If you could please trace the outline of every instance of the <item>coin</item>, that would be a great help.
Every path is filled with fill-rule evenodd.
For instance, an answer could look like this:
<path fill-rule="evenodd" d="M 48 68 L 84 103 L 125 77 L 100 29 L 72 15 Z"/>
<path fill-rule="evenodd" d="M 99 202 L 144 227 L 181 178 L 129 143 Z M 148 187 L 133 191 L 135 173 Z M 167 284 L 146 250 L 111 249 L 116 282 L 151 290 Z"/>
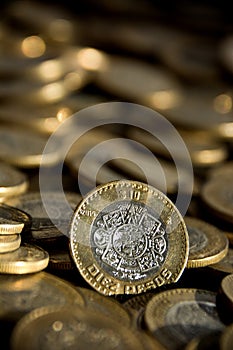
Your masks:
<path fill-rule="evenodd" d="M 233 335 L 233 325 L 229 325 L 223 332 L 220 338 L 220 349 L 223 350 L 230 350 L 232 349 Z"/>
<path fill-rule="evenodd" d="M 17 129 L 10 127 L 5 126 L 1 126 L 0 131 L 0 159 L 17 166 L 28 168 L 33 167 L 38 167 L 41 163 L 43 154 L 43 165 L 45 166 L 52 165 L 57 163 L 59 159 L 59 155 L 55 149 L 49 152 L 43 153 L 45 145 L 46 145 L 47 139 L 39 134 L 25 130 L 17 128 Z"/>
<path fill-rule="evenodd" d="M 205 183 L 203 187 L 202 186 L 201 197 L 207 208 L 216 216 L 226 221 L 226 222 L 233 223 L 233 195 L 232 182 L 232 178 L 227 176 L 221 177 L 211 179 Z"/>
<path fill-rule="evenodd" d="M 30 244 L 21 245 L 18 249 L 13 252 L 2 254 L 0 256 L 0 273 L 13 274 L 24 274 L 37 272 L 42 270 L 46 268 L 49 260 L 49 256 L 47 252 L 42 249 L 38 247 L 29 245 Z"/>
<path fill-rule="evenodd" d="M 17 195 L 19 195 L 27 191 L 28 185 L 28 180 L 26 175 L 20 171 L 9 165 L 2 162 L 0 162 L 0 197 L 2 198 Z"/>
<path fill-rule="evenodd" d="M 14 251 L 19 248 L 21 242 L 21 238 L 20 235 L 16 235 L 12 234 L 13 235 L 0 235 L 0 254 Z"/>
<path fill-rule="evenodd" d="M 36 274 L 20 275 L 0 275 L 0 319 L 18 320 L 24 315 L 36 308 L 49 305 L 64 305 L 73 304 L 84 305 L 84 301 L 82 296 L 71 284 L 51 274 L 44 272 L 40 272 Z"/>
<path fill-rule="evenodd" d="M 166 94 L 172 93 L 176 97 L 176 91 L 179 85 L 175 78 L 165 68 L 157 67 L 136 59 L 106 55 L 106 66 L 99 70 L 96 81 L 97 85 L 109 92 L 134 101 L 143 101 L 154 97 L 160 93 Z"/>
<path fill-rule="evenodd" d="M 114 320 L 92 312 L 77 306 L 67 306 L 66 307 L 50 306 L 36 309 L 25 316 L 19 321 L 14 330 L 12 336 L 12 349 L 38 349 L 45 348 L 50 349 L 54 348 L 61 349 L 73 349 L 77 348 L 77 343 L 80 350 L 85 350 L 91 347 L 95 349 L 108 350 L 114 349 L 123 350 L 141 350 L 142 346 L 139 340 L 130 329 L 125 327 Z"/>
<path fill-rule="evenodd" d="M 117 321 L 120 324 L 127 326 L 125 327 L 130 327 L 131 323 L 131 318 L 127 311 L 122 307 L 120 303 L 113 299 L 108 298 L 99 294 L 98 292 L 85 288 L 79 287 L 75 287 L 82 296 L 85 302 L 85 307 L 93 312 L 101 314 L 106 316 Z"/>
<path fill-rule="evenodd" d="M 170 349 L 178 349 L 182 348 L 195 337 L 211 334 L 217 331 L 221 331 L 224 327 L 218 316 L 216 308 L 216 294 L 205 290 L 191 289 L 187 289 L 175 289 L 162 292 L 152 298 L 147 305 L 145 312 L 145 322 L 148 328 L 159 341 L 166 347 Z"/>
<path fill-rule="evenodd" d="M 214 226 L 206 222 L 196 218 L 185 217 L 185 221 L 189 236 L 189 256 L 187 264 L 187 268 L 193 268 L 207 266 L 218 262 L 223 259 L 226 255 L 228 251 L 228 240 L 224 233 L 219 230 Z"/>
<path fill-rule="evenodd" d="M 144 319 L 144 314 L 146 306 L 149 301 L 155 294 L 149 292 L 144 294 L 135 296 L 132 298 L 123 303 L 124 308 L 132 315 L 133 321 L 133 325 L 140 330 L 144 328 L 144 323 L 143 325 Z"/>
<path fill-rule="evenodd" d="M 216 302 L 217 308 L 219 315 L 223 321 L 224 323 L 228 324 L 233 323 L 233 319 L 232 315 L 233 309 L 233 274 L 231 274 L 226 276 L 222 279 L 218 294 L 217 295 Z"/>
<path fill-rule="evenodd" d="M 98 187 L 87 195 L 85 199 L 78 205 L 71 220 L 70 233 L 70 241 L 72 256 L 82 276 L 93 288 L 105 295 L 122 294 L 138 294 L 165 284 L 175 282 L 179 279 L 187 262 L 188 254 L 188 234 L 183 219 L 174 204 L 162 193 L 153 187 L 139 182 L 126 180 L 111 182 Z"/>
<path fill-rule="evenodd" d="M 222 332 L 218 331 L 215 332 L 210 334 L 211 335 L 206 335 L 192 339 L 187 345 L 184 350 L 220 350 L 220 337 Z"/>
<path fill-rule="evenodd" d="M 30 217 L 23 211 L 10 206 L 5 204 L 0 204 L 0 235 L 2 234 L 7 235 L 5 234 L 10 234 L 21 233 L 22 230 L 29 227 L 31 223 Z"/>
<path fill-rule="evenodd" d="M 213 270 L 221 272 L 225 274 L 232 274 L 233 272 L 233 249 L 229 247 L 227 255 L 219 262 L 215 264 L 209 266 L 209 268 L 213 269 Z"/>
<path fill-rule="evenodd" d="M 32 218 L 32 222 L 31 231 L 33 239 L 39 242 L 50 243 L 48 242 L 54 243 L 54 240 L 59 239 L 65 239 L 68 230 L 70 219 L 70 213 L 71 212 L 67 211 L 66 203 L 64 203 L 64 199 L 63 194 L 56 192 L 51 192 L 47 191 L 45 196 L 46 200 L 47 209 L 50 208 L 50 215 L 47 213 L 44 202 L 42 200 L 40 192 L 30 192 L 18 197 L 10 199 L 7 203 L 18 208 L 28 213 Z M 81 199 L 80 195 L 72 192 L 66 192 L 65 197 L 73 211 Z"/>

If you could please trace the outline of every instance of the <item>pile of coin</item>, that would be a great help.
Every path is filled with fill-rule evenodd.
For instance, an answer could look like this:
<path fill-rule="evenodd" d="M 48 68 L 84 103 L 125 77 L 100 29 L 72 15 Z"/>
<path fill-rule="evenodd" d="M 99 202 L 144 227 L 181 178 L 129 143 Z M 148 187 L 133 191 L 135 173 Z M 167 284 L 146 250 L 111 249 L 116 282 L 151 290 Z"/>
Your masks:
<path fill-rule="evenodd" d="M 173 4 L 145 0 L 109 1 L 60 1 L 56 4 L 34 1 L 14 1 L 1 4 L 0 37 L 0 322 L 1 348 L 17 350 L 26 349 L 117 349 L 133 350 L 172 349 L 231 349 L 233 336 L 233 247 L 232 142 L 233 138 L 232 21 L 227 5 L 206 2 L 192 1 L 187 4 L 180 0 Z M 148 113 L 161 114 L 170 126 L 165 128 L 156 120 L 146 123 Z M 186 201 L 193 194 L 183 219 L 177 204 L 180 197 Z M 68 134 L 63 131 L 69 121 L 71 126 Z M 187 162 L 187 153 L 190 157 L 191 172 Z M 78 128 L 70 122 L 76 117 Z M 69 142 L 69 149 L 62 149 Z M 193 190 L 191 182 L 193 171 Z"/>

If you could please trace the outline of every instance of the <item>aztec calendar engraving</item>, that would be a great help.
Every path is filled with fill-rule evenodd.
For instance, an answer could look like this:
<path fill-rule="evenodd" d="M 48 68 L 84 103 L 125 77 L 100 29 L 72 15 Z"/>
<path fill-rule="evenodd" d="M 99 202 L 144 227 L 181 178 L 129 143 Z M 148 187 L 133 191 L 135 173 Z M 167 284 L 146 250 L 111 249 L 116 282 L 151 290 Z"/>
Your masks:
<path fill-rule="evenodd" d="M 121 280 L 139 280 L 148 277 L 160 268 L 164 264 L 168 249 L 167 235 L 162 223 L 159 219 L 156 218 L 156 213 L 149 207 L 141 203 L 130 201 L 120 201 L 109 205 L 102 211 L 98 215 L 93 223 L 91 231 L 91 243 L 92 251 L 100 266 L 107 270 L 109 274 Z"/>

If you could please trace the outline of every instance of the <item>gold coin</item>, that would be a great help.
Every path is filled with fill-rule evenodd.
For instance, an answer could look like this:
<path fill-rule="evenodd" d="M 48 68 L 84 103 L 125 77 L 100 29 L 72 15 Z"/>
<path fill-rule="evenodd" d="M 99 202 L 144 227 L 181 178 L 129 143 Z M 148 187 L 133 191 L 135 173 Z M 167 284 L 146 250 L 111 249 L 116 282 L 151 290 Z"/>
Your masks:
<path fill-rule="evenodd" d="M 1 126 L 0 131 L 0 159 L 17 166 L 28 168 L 33 167 L 39 167 L 42 162 L 42 154 L 43 156 L 43 166 L 50 166 L 56 164 L 59 160 L 59 155 L 56 149 L 43 154 L 47 139 L 39 134 L 25 130 L 19 128 L 15 129 L 11 127 Z"/>
<path fill-rule="evenodd" d="M 0 254 L 14 251 L 20 247 L 21 240 L 21 236 L 19 235 L 15 235 L 11 234 L 13 235 L 0 235 Z"/>
<path fill-rule="evenodd" d="M 220 261 L 217 263 L 209 266 L 211 269 L 219 271 L 224 273 L 225 274 L 232 274 L 233 272 L 233 249 L 229 247 L 227 255 Z"/>
<path fill-rule="evenodd" d="M 29 214 L 32 218 L 31 232 L 33 239 L 39 242 L 52 242 L 57 239 L 61 239 L 68 238 L 64 235 L 67 234 L 71 217 L 71 214 L 77 205 L 81 200 L 81 195 L 71 192 L 64 192 L 67 201 L 70 206 L 70 212 L 66 205 L 67 205 L 64 201 L 63 193 L 47 191 L 44 197 L 46 200 L 47 209 L 49 208 L 50 212 L 50 216 L 48 215 L 43 201 L 42 200 L 40 192 L 30 192 L 25 194 L 8 200 L 7 203 Z"/>
<path fill-rule="evenodd" d="M 60 305 L 76 304 L 82 306 L 84 305 L 84 301 L 82 295 L 69 283 L 51 274 L 44 272 L 40 272 L 35 274 L 21 275 L 0 275 L 0 319 L 18 320 L 24 315 L 36 308 L 53 304 Z"/>
<path fill-rule="evenodd" d="M 226 255 L 228 251 L 228 240 L 224 233 L 219 230 L 214 226 L 196 218 L 187 217 L 184 218 L 188 232 L 189 236 L 189 256 L 187 264 L 187 268 L 193 268 L 207 266 L 218 262 L 223 259 Z"/>
<path fill-rule="evenodd" d="M 46 268 L 48 264 L 49 260 L 49 256 L 47 252 L 42 249 L 38 247 L 29 245 L 30 244 L 25 244 L 13 252 L 2 254 L 0 256 L 0 273 L 9 274 L 24 274 L 37 272 L 42 270 Z"/>
<path fill-rule="evenodd" d="M 11 166 L 2 162 L 0 162 L 0 196 L 1 198 L 8 197 L 16 195 L 19 195 L 27 191 L 28 185 L 28 180 L 25 174 Z"/>
<path fill-rule="evenodd" d="M 228 222 L 233 223 L 233 197 L 232 178 L 227 176 L 221 176 L 223 177 L 213 178 L 206 182 L 202 188 L 201 195 L 203 201 L 210 211 L 215 215 L 220 218 Z"/>
<path fill-rule="evenodd" d="M 115 320 L 121 324 L 125 325 L 126 327 L 130 327 L 131 323 L 131 318 L 128 312 L 122 307 L 120 303 L 113 299 L 108 298 L 99 294 L 98 292 L 85 288 L 79 287 L 75 287 L 82 296 L 85 302 L 85 307 L 93 312 L 104 315 L 110 318 Z"/>
<path fill-rule="evenodd" d="M 136 59 L 105 55 L 106 64 L 98 71 L 96 82 L 100 87 L 118 96 L 136 101 L 146 102 L 152 100 L 150 103 L 156 105 L 156 101 L 160 99 L 157 104 L 158 110 L 162 103 L 161 101 L 163 96 L 172 96 L 166 100 L 169 101 L 176 99 L 176 95 L 179 85 L 177 81 L 171 73 L 165 69 L 151 65 Z M 167 109 L 167 105 L 162 105 L 163 109 Z"/>
<path fill-rule="evenodd" d="M 28 227 L 30 224 L 30 218 L 25 212 L 5 204 L 0 204 L 0 235 L 3 234 L 5 235 L 10 234 L 21 233 L 22 229 L 23 230 L 24 226 Z"/>
<path fill-rule="evenodd" d="M 190 131 L 178 130 L 190 154 L 193 166 L 198 167 L 205 167 L 213 165 L 220 163 L 228 157 L 228 154 L 226 146 L 216 140 L 208 131 L 200 131 L 194 130 Z M 139 142 L 141 142 L 153 152 L 169 159 L 171 159 L 171 156 L 166 147 L 157 139 L 152 135 L 141 129 L 131 128 L 128 134 L 131 138 Z M 176 140 L 174 140 L 173 154 L 174 154 L 182 160 L 183 155 L 180 149 L 176 147 Z M 175 136 L 167 134 L 167 135 L 170 138 Z"/>
<path fill-rule="evenodd" d="M 174 289 L 159 293 L 152 298 L 147 305 L 145 312 L 145 322 L 147 327 L 162 344 L 170 350 L 183 348 L 187 344 L 195 337 L 207 335 L 217 331 L 221 331 L 224 327 L 219 318 L 216 309 L 216 294 L 205 290 L 193 289 L 187 289 Z"/>
<path fill-rule="evenodd" d="M 220 350 L 230 350 L 232 349 L 233 337 L 233 324 L 225 328 L 225 329 L 222 334 L 220 338 Z"/>
<path fill-rule="evenodd" d="M 225 324 L 228 324 L 233 323 L 233 319 L 232 315 L 233 311 L 233 274 L 231 274 L 226 276 L 222 279 L 216 301 L 217 301 L 217 306 L 218 312 L 221 318 Z"/>
<path fill-rule="evenodd" d="M 213 168 L 209 170 L 208 174 L 208 178 L 212 180 L 213 179 L 215 179 L 225 177 L 232 177 L 233 175 L 233 161 L 229 161 L 225 162 L 220 165 Z"/>
<path fill-rule="evenodd" d="M 54 348 L 65 349 L 69 348 L 73 349 L 77 348 L 77 343 L 80 350 L 85 350 L 91 347 L 97 350 L 132 350 L 141 350 L 142 348 L 139 340 L 130 329 L 112 319 L 77 306 L 69 306 L 61 307 L 52 305 L 40 308 L 34 310 L 25 316 L 19 321 L 12 334 L 12 349 L 38 349 L 45 348 L 50 349 Z"/>
<path fill-rule="evenodd" d="M 188 235 L 183 219 L 175 206 L 163 193 L 152 187 L 143 183 L 126 180 L 120 180 L 100 186 L 88 194 L 75 210 L 70 227 L 70 241 L 72 256 L 82 276 L 92 287 L 104 295 L 125 294 L 138 294 L 163 285 L 178 281 L 186 265 L 188 256 Z"/>

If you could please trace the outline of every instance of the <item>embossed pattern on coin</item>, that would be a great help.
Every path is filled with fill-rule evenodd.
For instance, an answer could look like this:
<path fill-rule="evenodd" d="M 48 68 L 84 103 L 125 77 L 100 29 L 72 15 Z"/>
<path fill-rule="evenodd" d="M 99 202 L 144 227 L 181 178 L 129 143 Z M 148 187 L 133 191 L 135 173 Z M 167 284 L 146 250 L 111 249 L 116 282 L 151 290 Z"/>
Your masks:
<path fill-rule="evenodd" d="M 50 306 L 42 308 L 36 309 L 22 318 L 16 326 L 12 335 L 12 350 L 24 348 L 25 350 L 34 349 L 50 349 L 55 348 L 59 350 L 65 350 L 68 346 L 71 350 L 77 348 L 77 343 L 80 350 L 85 350 L 91 347 L 97 350 L 142 350 L 142 345 L 139 340 L 130 329 L 123 326 L 114 320 L 100 314 L 77 307 L 69 307 Z"/>
<path fill-rule="evenodd" d="M 113 182 L 100 186 L 85 198 L 76 209 L 71 222 L 70 235 L 72 256 L 83 277 L 97 290 L 105 295 L 120 294 L 137 294 L 152 288 L 156 288 L 167 283 L 174 282 L 178 280 L 187 262 L 188 248 L 188 236 L 183 219 L 173 204 L 166 196 L 156 189 L 143 183 L 125 180 Z"/>
<path fill-rule="evenodd" d="M 206 335 L 219 330 L 221 331 L 224 327 L 218 316 L 216 308 L 216 297 L 215 293 L 203 290 L 193 289 L 174 289 L 160 293 L 152 298 L 147 305 L 145 313 L 145 322 L 148 328 L 163 345 L 170 349 L 179 349 L 188 343 L 192 339 L 198 336 Z"/>
<path fill-rule="evenodd" d="M 190 249 L 189 252 L 189 258 L 187 264 L 188 268 L 205 266 L 216 263 L 223 259 L 226 255 L 228 251 L 228 240 L 224 233 L 217 229 L 216 227 L 196 218 L 186 217 L 185 220 L 189 236 Z"/>
<path fill-rule="evenodd" d="M 49 260 L 49 256 L 47 252 L 42 249 L 38 247 L 27 244 L 24 244 L 18 249 L 13 252 L 7 253 L 0 255 L 0 273 L 15 274 L 21 274 L 32 273 L 40 271 L 46 268 L 48 264 Z"/>
<path fill-rule="evenodd" d="M 27 228 L 29 227 L 31 223 L 30 221 L 30 217 L 23 211 L 10 206 L 5 204 L 0 204 L 0 234 L 5 234 L 3 235 L 10 234 L 21 233 L 24 227 Z"/>

